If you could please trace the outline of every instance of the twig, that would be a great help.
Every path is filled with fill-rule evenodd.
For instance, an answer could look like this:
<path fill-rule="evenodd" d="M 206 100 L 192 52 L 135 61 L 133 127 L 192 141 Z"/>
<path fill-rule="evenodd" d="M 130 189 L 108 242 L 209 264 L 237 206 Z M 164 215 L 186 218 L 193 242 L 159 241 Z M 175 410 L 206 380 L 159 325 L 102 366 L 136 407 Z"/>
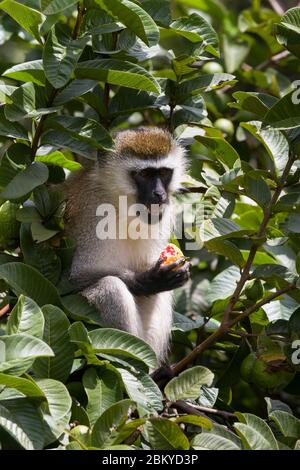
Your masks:
<path fill-rule="evenodd" d="M 76 21 L 72 35 L 73 39 L 77 39 L 77 38 L 79 34 L 82 21 L 84 15 L 86 10 L 85 11 L 85 7 L 79 2 L 79 3 L 77 6 L 77 12 L 78 10 Z"/>
<path fill-rule="evenodd" d="M 103 103 L 106 116 L 104 116 L 104 127 L 108 128 L 110 124 L 108 117 L 109 111 L 109 103 L 110 87 L 109 83 L 106 82 L 104 86 L 103 97 Z M 112 35 L 112 50 L 115 50 L 117 45 L 118 36 L 118 32 L 113 32 Z"/>
<path fill-rule="evenodd" d="M 290 54 L 291 53 L 287 50 L 284 50 L 276 54 L 269 59 L 256 66 L 256 70 L 262 70 L 269 66 L 270 65 L 278 63 L 281 60 L 289 56 Z"/>
<path fill-rule="evenodd" d="M 139 436 L 141 432 L 141 428 L 139 426 L 138 428 L 134 430 L 132 434 L 131 434 L 124 440 L 124 444 L 131 445 L 134 443 Z"/>
<path fill-rule="evenodd" d="M 1 317 L 8 313 L 10 309 L 10 305 L 8 304 L 6 305 L 0 309 L 0 317 Z"/>
<path fill-rule="evenodd" d="M 268 303 L 269 303 L 276 298 L 296 288 L 296 284 L 289 284 L 289 285 L 271 294 L 267 297 L 266 297 L 259 302 L 254 305 L 249 307 L 243 312 L 234 319 L 230 324 L 231 327 L 238 323 L 242 320 L 261 308 L 263 306 Z"/>
<path fill-rule="evenodd" d="M 188 414 L 193 414 L 199 416 L 203 416 L 203 413 L 207 413 L 216 415 L 220 415 L 226 419 L 231 418 L 235 418 L 236 420 L 236 417 L 233 413 L 221 410 L 198 405 L 196 406 L 189 404 L 181 400 L 172 403 L 171 406 L 181 410 L 187 413 Z"/>
<path fill-rule="evenodd" d="M 272 8 L 277 14 L 281 16 L 283 15 L 285 10 L 283 8 L 278 1 L 279 0 L 268 0 L 269 3 Z"/>

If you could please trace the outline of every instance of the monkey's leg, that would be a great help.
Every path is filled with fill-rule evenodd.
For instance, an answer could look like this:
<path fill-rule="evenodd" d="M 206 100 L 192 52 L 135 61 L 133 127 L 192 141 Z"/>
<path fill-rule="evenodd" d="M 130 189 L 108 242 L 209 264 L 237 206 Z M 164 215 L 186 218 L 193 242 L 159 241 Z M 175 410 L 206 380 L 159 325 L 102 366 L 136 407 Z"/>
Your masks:
<path fill-rule="evenodd" d="M 149 343 L 152 348 L 156 353 L 159 364 L 163 363 L 167 356 L 172 323 L 172 296 L 171 292 L 165 292 L 147 297 L 140 297 L 137 299 L 138 307 L 142 320 L 144 332 L 144 340 Z"/>
<path fill-rule="evenodd" d="M 96 306 L 100 313 L 101 323 L 103 326 L 116 328 L 130 333 L 143 338 L 143 329 L 142 324 L 133 295 L 129 291 L 124 282 L 117 277 L 113 276 L 105 276 L 91 286 L 80 293 L 92 304 Z"/>

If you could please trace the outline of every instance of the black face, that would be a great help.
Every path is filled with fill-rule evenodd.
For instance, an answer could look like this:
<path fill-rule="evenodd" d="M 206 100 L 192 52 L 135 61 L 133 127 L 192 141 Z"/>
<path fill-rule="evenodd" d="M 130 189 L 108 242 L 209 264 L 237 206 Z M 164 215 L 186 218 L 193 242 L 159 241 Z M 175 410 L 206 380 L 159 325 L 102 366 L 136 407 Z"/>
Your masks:
<path fill-rule="evenodd" d="M 138 203 L 145 204 L 149 209 L 151 206 L 151 204 L 156 204 L 160 205 L 168 203 L 168 188 L 172 178 L 173 170 L 169 168 L 154 168 L 150 167 L 144 169 L 140 171 L 132 171 L 131 176 L 136 185 L 137 189 L 138 199 Z"/>

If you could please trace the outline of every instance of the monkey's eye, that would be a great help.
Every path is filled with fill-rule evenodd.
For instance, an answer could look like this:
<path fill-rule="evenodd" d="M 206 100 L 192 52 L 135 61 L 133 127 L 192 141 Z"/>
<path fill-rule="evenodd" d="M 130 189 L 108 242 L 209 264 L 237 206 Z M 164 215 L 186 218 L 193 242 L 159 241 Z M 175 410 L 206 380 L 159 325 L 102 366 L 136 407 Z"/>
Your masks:
<path fill-rule="evenodd" d="M 159 173 L 162 180 L 166 181 L 170 181 L 172 177 L 173 173 L 173 169 L 167 168 L 160 168 Z"/>

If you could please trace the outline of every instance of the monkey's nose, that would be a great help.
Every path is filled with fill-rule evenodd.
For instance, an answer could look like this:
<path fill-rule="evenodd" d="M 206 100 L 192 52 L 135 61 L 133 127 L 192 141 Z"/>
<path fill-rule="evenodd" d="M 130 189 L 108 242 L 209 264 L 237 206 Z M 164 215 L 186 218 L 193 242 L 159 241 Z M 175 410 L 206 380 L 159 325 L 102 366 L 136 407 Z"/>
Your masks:
<path fill-rule="evenodd" d="M 153 194 L 154 198 L 156 203 L 163 203 L 167 201 L 167 196 L 164 192 L 160 191 L 154 191 Z"/>

